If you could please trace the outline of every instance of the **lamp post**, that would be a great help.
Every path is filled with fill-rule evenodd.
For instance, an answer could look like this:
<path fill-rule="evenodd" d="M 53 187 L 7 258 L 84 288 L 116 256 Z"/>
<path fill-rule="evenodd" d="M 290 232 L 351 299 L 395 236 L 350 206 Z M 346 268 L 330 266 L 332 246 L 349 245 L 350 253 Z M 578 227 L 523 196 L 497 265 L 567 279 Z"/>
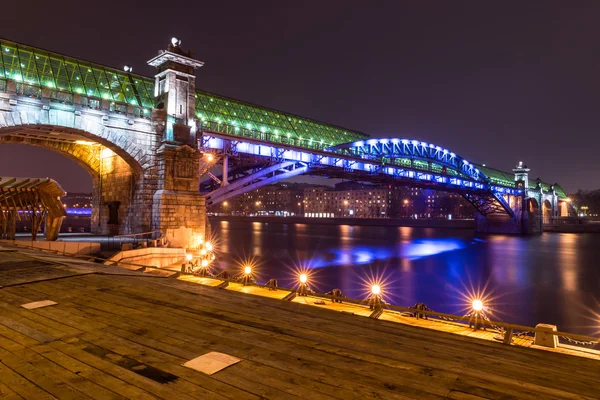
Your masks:
<path fill-rule="evenodd" d="M 478 329 L 482 328 L 486 330 L 485 326 L 483 322 L 486 318 L 483 310 L 484 308 L 483 302 L 479 299 L 474 299 L 472 302 L 472 311 L 469 315 L 469 325 L 470 329 L 473 325 L 474 330 L 478 330 Z"/>
<path fill-rule="evenodd" d="M 243 286 L 247 286 L 251 285 L 253 280 L 252 277 L 252 268 L 250 265 L 246 265 L 243 270 L 242 281 Z"/>
<path fill-rule="evenodd" d="M 299 288 L 297 292 L 298 296 L 307 296 L 309 290 L 307 280 L 308 282 L 308 278 L 307 274 L 303 273 L 299 275 Z"/>
<path fill-rule="evenodd" d="M 181 269 L 181 273 L 184 274 L 192 274 L 193 272 L 193 268 L 197 266 L 197 260 L 195 263 L 193 260 L 193 254 L 189 253 L 187 253 L 185 257 L 186 262 L 182 264 Z"/>
<path fill-rule="evenodd" d="M 368 304 L 371 310 L 378 310 L 382 309 L 381 287 L 379 284 L 373 284 L 371 287 L 371 295 L 368 300 Z"/>

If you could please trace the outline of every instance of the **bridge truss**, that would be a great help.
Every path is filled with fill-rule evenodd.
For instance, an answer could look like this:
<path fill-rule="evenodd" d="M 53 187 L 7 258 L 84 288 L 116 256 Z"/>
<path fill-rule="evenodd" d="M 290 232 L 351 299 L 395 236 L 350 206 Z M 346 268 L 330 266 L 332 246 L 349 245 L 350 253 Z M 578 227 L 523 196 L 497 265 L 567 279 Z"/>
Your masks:
<path fill-rule="evenodd" d="M 504 196 L 523 195 L 523 189 L 493 184 L 476 166 L 446 149 L 428 143 L 403 139 L 374 139 L 345 144 L 322 149 L 309 149 L 270 141 L 205 131 L 199 142 L 199 148 L 216 159 L 226 159 L 227 170 L 219 177 L 214 175 L 210 183 L 201 186 L 206 193 L 206 205 L 210 206 L 263 186 L 298 175 L 307 174 L 381 184 L 394 184 L 423 187 L 459 193 L 469 201 L 482 215 L 499 214 L 513 217 L 514 213 Z"/>

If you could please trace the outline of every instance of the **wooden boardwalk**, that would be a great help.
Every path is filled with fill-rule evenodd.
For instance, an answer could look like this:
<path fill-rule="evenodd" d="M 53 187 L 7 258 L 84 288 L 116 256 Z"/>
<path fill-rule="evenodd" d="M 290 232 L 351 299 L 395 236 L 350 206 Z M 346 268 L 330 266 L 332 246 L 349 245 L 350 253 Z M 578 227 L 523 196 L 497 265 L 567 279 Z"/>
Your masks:
<path fill-rule="evenodd" d="M 376 320 L 301 304 L 239 293 L 245 289 L 233 286 L 226 290 L 181 280 L 158 277 L 82 262 L 26 251 L 10 252 L 0 251 L 0 345 L 0 399 L 157 399 L 477 399 L 600 399 L 600 361 L 513 346 L 384 320 Z M 223 352 L 243 360 L 210 376 L 182 366 L 184 362 L 212 351 Z M 58 305 L 30 310 L 19 305 L 40 300 L 54 300 Z M 279 297 L 285 292 L 277 291 L 272 296 Z"/>

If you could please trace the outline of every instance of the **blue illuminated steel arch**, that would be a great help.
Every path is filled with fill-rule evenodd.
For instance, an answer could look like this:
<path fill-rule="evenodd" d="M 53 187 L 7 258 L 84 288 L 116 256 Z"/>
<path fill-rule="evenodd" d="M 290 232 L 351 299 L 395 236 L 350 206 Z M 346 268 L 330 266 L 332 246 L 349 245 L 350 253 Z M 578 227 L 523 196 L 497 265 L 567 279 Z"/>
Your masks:
<path fill-rule="evenodd" d="M 336 153 L 385 162 L 385 159 L 390 159 L 405 158 L 423 160 L 429 162 L 433 162 L 455 170 L 477 181 L 488 181 L 487 177 L 472 164 L 465 159 L 448 150 L 436 145 L 420 141 L 395 138 L 381 138 L 342 144 L 327 149 Z"/>
<path fill-rule="evenodd" d="M 231 135 L 204 131 L 198 147 L 204 151 L 235 157 L 249 157 L 253 160 L 262 159 L 265 164 L 250 174 L 244 174 L 224 182 L 219 178 L 212 178 L 221 187 L 210 189 L 205 198 L 207 205 L 212 205 L 267 184 L 306 173 L 344 179 L 349 178 L 362 181 L 377 182 L 390 178 L 398 182 L 457 192 L 463 195 L 482 215 L 497 214 L 509 214 L 512 218 L 514 214 L 504 195 L 522 195 L 523 189 L 513 186 L 497 186 L 474 165 L 450 151 L 437 146 L 418 141 L 403 139 L 373 139 L 334 146 L 320 150 L 313 150 L 287 144 L 281 144 L 261 138 L 241 138 Z M 394 160 L 405 160 L 401 163 L 390 162 Z"/>

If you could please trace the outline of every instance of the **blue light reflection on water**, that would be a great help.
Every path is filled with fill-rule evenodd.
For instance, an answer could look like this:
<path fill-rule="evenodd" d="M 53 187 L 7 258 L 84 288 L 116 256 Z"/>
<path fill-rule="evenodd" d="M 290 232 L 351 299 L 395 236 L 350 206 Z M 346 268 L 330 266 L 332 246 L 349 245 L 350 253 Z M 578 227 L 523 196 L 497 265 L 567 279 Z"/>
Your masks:
<path fill-rule="evenodd" d="M 220 256 L 220 268 L 228 268 L 243 256 L 254 255 L 260 264 L 260 280 L 277 278 L 282 286 L 291 285 L 297 278 L 291 274 L 292 266 L 300 265 L 313 270 L 314 279 L 313 286 L 320 291 L 328 291 L 336 287 L 351 297 L 364 297 L 364 280 L 368 276 L 380 276 L 388 279 L 386 294 L 388 301 L 402 305 L 411 305 L 421 300 L 432 308 L 443 312 L 460 313 L 466 303 L 460 296 L 466 289 L 487 286 L 494 298 L 498 319 L 530 325 L 540 322 L 556 324 L 565 330 L 590 334 L 594 332 L 600 333 L 600 320 L 594 330 L 588 327 L 591 321 L 585 321 L 586 306 L 600 300 L 600 253 L 596 251 L 600 244 L 600 235 L 573 235 L 547 234 L 536 237 L 491 236 L 479 238 L 471 230 L 447 230 L 377 227 L 300 225 L 216 222 L 213 226 L 214 233 L 229 253 Z"/>
<path fill-rule="evenodd" d="M 443 238 L 441 239 L 421 239 L 410 242 L 398 244 L 396 252 L 388 247 L 382 245 L 362 246 L 356 246 L 352 247 L 342 246 L 329 248 L 327 251 L 336 256 L 331 262 L 324 258 L 320 258 L 308 260 L 298 260 L 302 263 L 310 262 L 311 268 L 319 268 L 335 266 L 368 264 L 377 260 L 387 260 L 393 257 L 402 257 L 410 260 L 414 260 L 450 251 L 459 250 L 465 248 L 469 244 L 464 241 L 450 238 Z"/>

